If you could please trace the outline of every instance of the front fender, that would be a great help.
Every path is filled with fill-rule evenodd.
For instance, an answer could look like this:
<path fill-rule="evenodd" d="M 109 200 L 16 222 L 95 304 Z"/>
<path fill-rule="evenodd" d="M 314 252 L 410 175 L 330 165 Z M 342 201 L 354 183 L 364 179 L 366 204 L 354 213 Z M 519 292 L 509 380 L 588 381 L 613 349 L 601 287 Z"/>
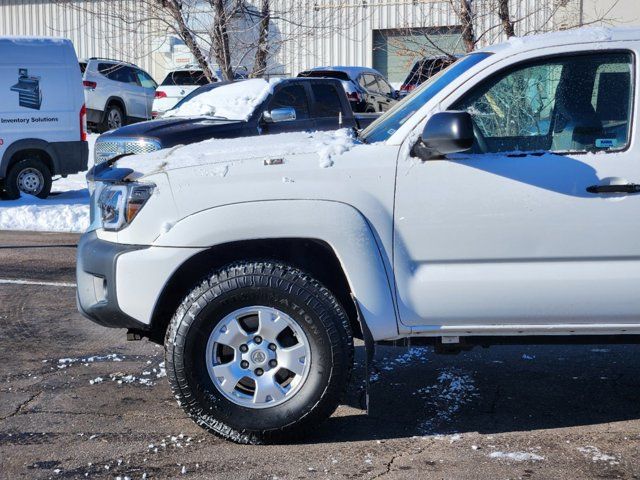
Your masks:
<path fill-rule="evenodd" d="M 380 246 L 370 225 L 361 213 L 352 206 L 339 202 L 320 200 L 275 200 L 273 201 L 249 202 L 218 207 L 199 212 L 184 218 L 154 242 L 154 247 L 171 247 L 200 249 L 233 242 L 251 240 L 285 238 L 304 238 L 324 241 L 333 249 L 343 269 L 359 308 L 374 340 L 393 339 L 399 336 L 393 292 L 391 274 L 387 271 Z"/>

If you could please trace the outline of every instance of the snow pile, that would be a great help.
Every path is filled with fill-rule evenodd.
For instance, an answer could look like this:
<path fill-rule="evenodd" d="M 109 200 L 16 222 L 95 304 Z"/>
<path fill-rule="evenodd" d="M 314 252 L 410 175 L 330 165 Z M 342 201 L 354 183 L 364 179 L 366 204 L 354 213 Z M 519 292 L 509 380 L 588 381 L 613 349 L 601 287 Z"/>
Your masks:
<path fill-rule="evenodd" d="M 89 194 L 85 177 L 86 171 L 55 180 L 52 186 L 52 194 L 46 199 L 41 199 L 23 194 L 20 199 L 11 201 L 0 201 L 0 230 L 18 230 L 41 231 L 73 232 L 82 233 L 89 227 Z M 93 146 L 99 134 L 90 134 L 88 138 L 89 148 L 89 169 L 93 164 Z"/>
<path fill-rule="evenodd" d="M 350 128 L 336 131 L 296 132 L 262 136 L 227 139 L 212 139 L 197 143 L 149 153 L 143 155 L 127 156 L 117 162 L 117 167 L 133 169 L 140 176 L 148 175 L 159 171 L 216 164 L 222 164 L 219 169 L 219 176 L 226 176 L 233 162 L 254 159 L 268 160 L 298 154 L 316 154 L 321 167 L 331 166 L 336 156 L 350 150 L 355 144 Z"/>
<path fill-rule="evenodd" d="M 179 107 L 165 113 L 164 117 L 172 117 L 213 116 L 233 120 L 247 120 L 254 111 L 257 106 L 261 104 L 272 91 L 273 87 L 277 81 L 269 82 L 262 79 L 251 79 L 217 87 L 196 96 Z"/>
<path fill-rule="evenodd" d="M 503 452 L 497 451 L 490 454 L 489 453 L 489 457 L 493 459 L 508 460 L 517 462 L 530 461 L 540 461 L 544 460 L 544 457 L 534 453 L 526 452 Z"/>
<path fill-rule="evenodd" d="M 12 201 L 3 201 L 0 205 L 0 230 L 56 231 L 61 232 L 83 232 L 89 227 L 89 194 L 87 189 L 82 190 L 74 190 L 58 195 L 43 199 L 23 194 L 20 199 Z"/>

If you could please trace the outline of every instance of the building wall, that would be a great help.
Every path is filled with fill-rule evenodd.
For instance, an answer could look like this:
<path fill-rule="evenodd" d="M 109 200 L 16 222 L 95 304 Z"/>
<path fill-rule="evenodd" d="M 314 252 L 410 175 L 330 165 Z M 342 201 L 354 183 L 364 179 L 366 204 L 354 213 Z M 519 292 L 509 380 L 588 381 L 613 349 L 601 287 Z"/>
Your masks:
<path fill-rule="evenodd" d="M 598 22 L 601 24 L 610 25 L 631 26 L 640 24 L 640 0 L 583 0 L 583 23 L 588 24 L 599 18 L 606 17 L 606 22 Z"/>
<path fill-rule="evenodd" d="M 157 79 L 163 72 L 162 64 L 158 62 L 153 53 L 156 40 L 149 34 L 148 29 L 143 26 L 134 33 L 130 32 L 124 33 L 125 27 L 115 20 L 106 22 L 93 13 L 106 8 L 122 8 L 142 16 L 141 4 L 135 0 L 84 1 L 80 0 L 0 0 L 0 35 L 16 35 L 66 37 L 72 40 L 79 58 L 83 58 L 95 56 L 119 59 L 135 63 L 147 71 Z"/>
<path fill-rule="evenodd" d="M 386 32 L 403 32 L 410 28 L 456 27 L 459 23 L 451 1 L 444 0 L 272 0 L 273 21 L 272 44 L 275 50 L 273 74 L 292 75 L 309 68 L 326 64 L 373 66 L 374 38 Z M 124 9 L 144 19 L 143 3 L 135 0 L 0 0 L 0 35 L 33 35 L 62 36 L 72 39 L 79 57 L 99 56 L 122 59 L 137 64 L 161 81 L 170 65 L 181 55 L 179 48 L 168 50 L 167 35 L 143 22 L 135 29 L 113 20 L 105 23 L 104 17 L 91 13 Z M 511 0 L 512 17 L 524 19 L 517 24 L 517 34 L 524 34 L 576 25 L 582 18 L 585 23 L 605 9 L 607 3 L 618 4 L 607 16 L 615 24 L 639 23 L 640 19 L 640 0 L 565 0 L 559 10 L 555 11 L 556 0 Z M 495 0 L 473 0 L 477 13 L 474 27 L 477 35 L 482 35 L 479 47 L 503 39 L 499 29 L 488 28 L 496 23 Z"/>

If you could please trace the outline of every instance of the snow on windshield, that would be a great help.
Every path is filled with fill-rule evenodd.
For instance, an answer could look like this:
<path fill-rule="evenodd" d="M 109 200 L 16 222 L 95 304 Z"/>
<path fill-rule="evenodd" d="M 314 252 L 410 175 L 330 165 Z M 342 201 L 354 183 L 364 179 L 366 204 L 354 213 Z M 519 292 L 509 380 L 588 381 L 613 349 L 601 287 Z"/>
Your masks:
<path fill-rule="evenodd" d="M 268 82 L 262 79 L 251 79 L 225 85 L 212 89 L 194 97 L 176 109 L 166 112 L 164 117 L 173 117 L 212 116 L 235 120 L 247 120 L 251 115 L 257 106 L 261 104 L 271 92 L 275 82 Z"/>

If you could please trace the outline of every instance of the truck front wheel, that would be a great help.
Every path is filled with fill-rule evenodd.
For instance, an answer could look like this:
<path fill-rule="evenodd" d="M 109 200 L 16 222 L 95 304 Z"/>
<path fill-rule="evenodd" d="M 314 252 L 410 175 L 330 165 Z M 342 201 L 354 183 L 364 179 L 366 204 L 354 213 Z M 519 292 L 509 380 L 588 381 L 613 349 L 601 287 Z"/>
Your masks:
<path fill-rule="evenodd" d="M 296 436 L 328 417 L 335 410 L 348 383 L 353 361 L 353 340 L 347 315 L 332 293 L 315 280 L 296 268 L 275 262 L 236 263 L 217 271 L 190 292 L 181 304 L 170 323 L 165 340 L 166 368 L 171 387 L 180 405 L 197 424 L 222 437 L 241 443 L 261 443 L 282 441 Z"/>

